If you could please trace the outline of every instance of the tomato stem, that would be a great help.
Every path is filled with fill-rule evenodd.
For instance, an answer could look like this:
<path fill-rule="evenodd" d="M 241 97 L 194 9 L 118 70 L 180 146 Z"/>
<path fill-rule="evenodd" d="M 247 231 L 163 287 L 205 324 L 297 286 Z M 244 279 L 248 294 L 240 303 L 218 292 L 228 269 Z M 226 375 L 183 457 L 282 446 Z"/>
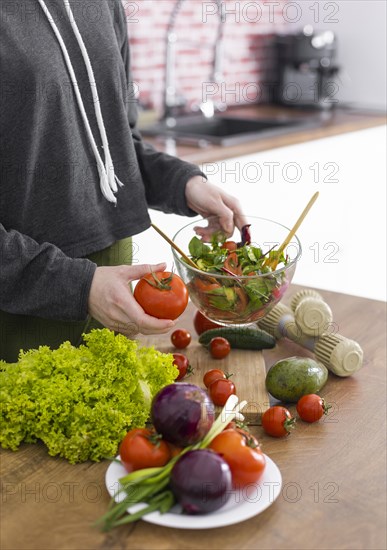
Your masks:
<path fill-rule="evenodd" d="M 158 434 L 155 432 L 146 436 L 142 436 L 144 437 L 153 445 L 156 447 L 159 447 L 161 442 L 162 438 L 161 434 Z"/>
<path fill-rule="evenodd" d="M 290 433 L 291 429 L 295 428 L 296 418 L 289 418 L 285 420 L 283 424 L 284 429 L 289 433 Z"/>
<path fill-rule="evenodd" d="M 166 277 L 159 279 L 156 274 L 152 271 L 151 274 L 153 278 L 153 281 L 146 278 L 144 279 L 149 285 L 160 290 L 171 290 L 171 287 L 170 282 L 171 284 L 173 278 L 173 274 L 172 273 L 167 277 Z"/>
<path fill-rule="evenodd" d="M 192 366 L 190 365 L 192 364 L 189 364 L 187 370 L 185 377 L 186 375 L 186 377 L 190 376 L 194 374 L 194 370 Z"/>
<path fill-rule="evenodd" d="M 243 433 L 242 434 L 246 441 L 246 445 L 250 448 L 255 449 L 260 447 L 253 436 Z"/>
<path fill-rule="evenodd" d="M 324 413 L 324 415 L 328 415 L 329 413 L 329 409 L 332 408 L 332 405 L 328 404 L 322 397 L 322 405 Z"/>

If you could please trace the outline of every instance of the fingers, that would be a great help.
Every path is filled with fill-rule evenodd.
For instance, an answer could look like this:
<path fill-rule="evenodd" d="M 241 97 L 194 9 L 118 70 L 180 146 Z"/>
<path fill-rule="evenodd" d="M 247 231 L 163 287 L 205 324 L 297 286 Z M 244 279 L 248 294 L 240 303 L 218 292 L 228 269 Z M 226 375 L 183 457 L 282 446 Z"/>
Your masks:
<path fill-rule="evenodd" d="M 227 193 L 220 188 L 211 184 L 212 188 L 215 192 L 212 197 L 208 197 L 207 202 L 208 213 L 214 214 L 218 216 L 218 222 L 224 232 L 230 237 L 233 233 L 235 225 L 240 231 L 244 225 L 248 224 L 248 221 L 242 210 L 241 206 L 237 198 Z"/>
<path fill-rule="evenodd" d="M 114 319 L 107 319 L 104 325 L 110 329 L 120 333 L 131 339 L 140 333 L 145 335 L 156 334 L 163 334 L 168 332 L 175 326 L 175 322 L 171 320 L 158 319 L 148 315 L 140 308 L 141 312 L 137 315 L 129 316 L 121 310 L 115 312 Z"/>
<path fill-rule="evenodd" d="M 163 334 L 168 332 L 175 326 L 175 322 L 171 320 L 157 319 L 146 314 L 145 313 L 140 322 L 139 328 L 139 332 L 144 335 L 153 334 Z"/>
<path fill-rule="evenodd" d="M 208 227 L 195 226 L 194 231 L 206 242 L 210 242 L 213 234 L 217 231 L 222 230 L 228 239 L 234 233 L 234 226 L 241 230 L 243 226 L 248 224 L 247 218 L 244 214 L 238 200 L 234 197 L 224 192 L 223 190 L 217 188 L 218 194 L 215 203 L 209 203 L 208 207 L 210 211 L 217 214 L 208 218 Z"/>
<path fill-rule="evenodd" d="M 139 319 L 139 323 L 128 318 L 108 324 L 104 325 L 110 329 L 120 333 L 131 339 L 132 339 L 140 333 L 144 335 L 159 334 L 163 334 L 169 332 L 175 325 L 174 321 L 166 320 L 158 320 L 160 323 L 152 323 L 148 321 L 148 317 L 145 313 L 144 319 Z M 151 316 L 150 319 L 154 319 Z"/>
<path fill-rule="evenodd" d="M 234 225 L 240 230 L 248 223 L 246 218 L 243 213 L 239 202 L 236 198 L 224 192 L 222 188 L 215 185 L 207 181 L 204 185 L 198 178 L 194 177 L 187 183 L 186 192 L 187 204 L 196 212 L 206 218 L 212 215 L 217 216 L 222 230 L 226 233 L 228 237 L 231 236 L 234 230 Z M 201 229 L 197 232 L 202 236 L 203 240 L 210 240 L 209 229 L 205 232 Z"/>
<path fill-rule="evenodd" d="M 152 272 L 164 271 L 168 265 L 164 262 L 157 264 L 142 264 L 135 266 L 128 266 L 130 269 L 130 274 L 129 281 L 133 281 L 139 279 L 145 275 Z"/>
<path fill-rule="evenodd" d="M 120 318 L 123 322 L 121 328 L 117 330 L 126 334 L 129 331 L 133 332 L 134 328 L 136 330 L 136 334 L 140 333 L 145 335 L 150 334 L 162 334 L 167 332 L 175 326 L 175 321 L 168 319 L 159 319 L 145 313 L 145 312 L 131 294 L 129 294 L 126 301 L 120 307 Z"/>
<path fill-rule="evenodd" d="M 210 216 L 207 220 L 207 227 L 195 226 L 194 231 L 201 237 L 204 242 L 211 242 L 211 238 L 214 233 L 218 231 L 224 231 L 224 230 L 220 223 L 220 219 L 216 216 Z"/>
<path fill-rule="evenodd" d="M 228 208 L 232 213 L 233 219 L 233 223 L 240 231 L 243 226 L 248 224 L 248 219 L 244 214 L 242 210 L 241 206 L 239 202 L 235 197 L 225 194 L 224 193 L 223 200 Z"/>
<path fill-rule="evenodd" d="M 89 295 L 89 314 L 109 329 L 119 332 L 131 338 L 140 332 L 144 334 L 160 334 L 168 332 L 175 324 L 172 320 L 155 318 L 147 315 L 134 298 L 128 286 L 128 280 L 134 280 L 151 271 L 160 271 L 167 267 L 165 263 L 152 265 L 99 267 L 95 271 Z"/>

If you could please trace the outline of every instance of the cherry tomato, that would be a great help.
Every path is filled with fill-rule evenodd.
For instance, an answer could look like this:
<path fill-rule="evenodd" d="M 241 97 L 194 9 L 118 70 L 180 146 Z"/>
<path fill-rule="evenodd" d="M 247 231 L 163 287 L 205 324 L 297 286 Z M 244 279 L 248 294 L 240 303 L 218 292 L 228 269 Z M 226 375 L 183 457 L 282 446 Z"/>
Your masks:
<path fill-rule="evenodd" d="M 262 426 L 266 433 L 274 437 L 279 437 L 288 436 L 292 427 L 294 427 L 295 420 L 296 419 L 292 417 L 290 412 L 284 407 L 280 406 L 274 406 L 265 411 L 265 412 L 262 416 Z"/>
<path fill-rule="evenodd" d="M 247 425 L 242 422 L 238 421 L 231 421 L 226 427 L 225 429 L 230 429 L 234 430 L 248 438 L 252 444 L 253 442 L 255 447 L 259 448 L 260 446 L 258 439 L 251 433 Z"/>
<path fill-rule="evenodd" d="M 141 278 L 137 284 L 134 291 L 134 297 L 144 310 L 148 314 L 160 319 L 175 319 L 181 315 L 186 308 L 188 301 L 188 291 L 186 286 L 180 277 L 170 272 L 157 272 L 155 273 L 150 273 Z"/>
<path fill-rule="evenodd" d="M 226 338 L 220 337 L 216 337 L 211 339 L 209 346 L 210 354 L 211 352 L 212 357 L 217 359 L 221 359 L 227 356 L 230 352 L 231 348 L 230 344 Z"/>
<path fill-rule="evenodd" d="M 242 434 L 235 430 L 231 429 L 226 429 L 213 439 L 209 448 L 220 454 L 230 467 L 234 488 L 239 489 L 251 484 L 256 483 L 262 475 L 265 468 L 266 462 L 265 457 L 261 451 L 256 445 L 254 438 L 249 439 L 246 435 Z"/>
<path fill-rule="evenodd" d="M 222 378 L 225 379 L 227 378 L 225 373 L 222 370 L 218 369 L 212 369 L 208 371 L 207 371 L 204 376 L 203 378 L 203 382 L 207 388 L 211 385 L 211 383 L 218 379 Z"/>
<path fill-rule="evenodd" d="M 233 241 L 225 241 L 221 247 L 221 248 L 226 249 L 231 252 L 236 251 L 238 247 L 237 248 L 237 243 Z"/>
<path fill-rule="evenodd" d="M 213 328 L 218 328 L 223 326 L 213 321 L 212 321 L 206 317 L 199 311 L 197 311 L 194 317 L 194 326 L 195 330 L 198 335 L 202 334 L 204 332 Z"/>
<path fill-rule="evenodd" d="M 326 404 L 324 399 L 319 396 L 315 394 L 308 394 L 300 398 L 297 404 L 296 408 L 299 415 L 302 420 L 310 423 L 317 422 L 324 414 L 328 414 L 328 411 L 331 406 Z"/>
<path fill-rule="evenodd" d="M 158 467 L 164 466 L 171 458 L 171 454 L 168 446 L 154 430 L 143 428 L 137 428 L 128 432 L 120 444 L 119 451 L 122 463 L 127 471 L 130 472 L 144 468 Z"/>
<path fill-rule="evenodd" d="M 171 337 L 171 341 L 174 346 L 179 349 L 183 349 L 185 348 L 190 344 L 191 340 L 191 335 L 187 330 L 183 329 L 177 329 L 172 333 Z"/>
<path fill-rule="evenodd" d="M 188 360 L 188 358 L 184 355 L 179 353 L 175 353 L 174 355 L 173 353 L 173 359 L 174 357 L 173 364 L 178 368 L 179 372 L 178 376 L 176 377 L 175 381 L 178 381 L 188 374 L 190 374 L 193 372 Z"/>
<path fill-rule="evenodd" d="M 236 393 L 235 384 L 231 380 L 227 379 L 220 378 L 212 382 L 208 388 L 210 397 L 215 405 L 220 406 L 224 406 L 229 396 Z"/>

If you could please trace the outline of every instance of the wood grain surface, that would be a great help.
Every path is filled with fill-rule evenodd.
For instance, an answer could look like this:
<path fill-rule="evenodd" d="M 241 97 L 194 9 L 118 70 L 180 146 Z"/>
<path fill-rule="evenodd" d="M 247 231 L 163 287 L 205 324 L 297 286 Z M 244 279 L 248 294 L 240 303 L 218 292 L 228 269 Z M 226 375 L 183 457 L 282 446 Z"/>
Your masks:
<path fill-rule="evenodd" d="M 194 372 L 188 377 L 184 381 L 197 385 L 205 389 L 203 382 L 203 376 L 209 370 L 215 368 L 221 368 L 225 373 L 232 374 L 231 379 L 234 383 L 240 400 L 246 400 L 247 404 L 243 412 L 247 422 L 252 425 L 260 424 L 260 417 L 270 405 L 270 398 L 265 386 L 265 378 L 266 374 L 265 363 L 262 352 L 257 351 L 233 349 L 227 357 L 221 360 L 214 360 L 207 349 L 199 344 L 195 332 L 191 330 L 193 338 L 189 347 L 183 350 L 178 350 L 171 345 L 168 337 L 163 336 L 153 337 L 141 337 L 141 342 L 145 345 L 154 345 L 161 351 L 167 353 L 185 353 Z M 217 407 L 218 412 L 222 407 Z"/>
<path fill-rule="evenodd" d="M 63 460 L 49 457 L 43 445 L 23 445 L 18 452 L 1 451 L 2 486 L 0 544 L 1 550 L 127 550 L 142 548 L 148 550 L 201 549 L 382 549 L 386 549 L 386 507 L 385 440 L 386 396 L 385 392 L 386 370 L 386 303 L 328 292 L 320 291 L 331 306 L 340 333 L 359 341 L 365 352 L 365 365 L 355 376 L 343 379 L 330 375 L 322 394 L 333 406 L 332 413 L 317 424 L 305 424 L 300 421 L 291 436 L 283 440 L 269 438 L 258 425 L 252 429 L 260 440 L 264 451 L 278 464 L 283 477 L 283 489 L 277 501 L 261 514 L 238 525 L 204 531 L 180 530 L 159 527 L 140 521 L 133 525 L 119 528 L 110 533 L 101 533 L 91 524 L 106 511 L 109 500 L 103 481 L 108 462 L 88 463 L 72 466 Z M 310 354 L 290 341 L 281 341 L 275 349 L 264 352 L 266 368 L 279 358 Z M 179 324 L 183 328 L 192 328 L 190 307 Z M 285 302 L 289 303 L 292 293 L 291 289 Z M 214 366 L 220 366 L 220 361 L 214 361 Z"/>

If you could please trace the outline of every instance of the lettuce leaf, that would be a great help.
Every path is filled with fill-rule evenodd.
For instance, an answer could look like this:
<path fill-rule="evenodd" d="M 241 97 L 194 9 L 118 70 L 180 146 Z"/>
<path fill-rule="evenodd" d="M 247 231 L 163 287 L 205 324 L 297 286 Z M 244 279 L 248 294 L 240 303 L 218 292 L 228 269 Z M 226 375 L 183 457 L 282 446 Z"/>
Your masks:
<path fill-rule="evenodd" d="M 0 445 L 15 451 L 22 442 L 30 443 L 41 440 L 46 444 L 49 454 L 62 456 L 72 463 L 82 462 L 88 460 L 98 461 L 116 454 L 119 443 L 129 429 L 144 426 L 149 416 L 151 399 L 162 387 L 173 382 L 177 374 L 177 369 L 173 364 L 172 354 L 164 354 L 152 348 L 139 347 L 138 343 L 107 329 L 97 329 L 83 336 L 86 344 L 76 348 L 66 341 L 56 351 L 42 345 L 39 349 L 20 353 L 19 360 L 16 364 L 0 363 Z"/>

